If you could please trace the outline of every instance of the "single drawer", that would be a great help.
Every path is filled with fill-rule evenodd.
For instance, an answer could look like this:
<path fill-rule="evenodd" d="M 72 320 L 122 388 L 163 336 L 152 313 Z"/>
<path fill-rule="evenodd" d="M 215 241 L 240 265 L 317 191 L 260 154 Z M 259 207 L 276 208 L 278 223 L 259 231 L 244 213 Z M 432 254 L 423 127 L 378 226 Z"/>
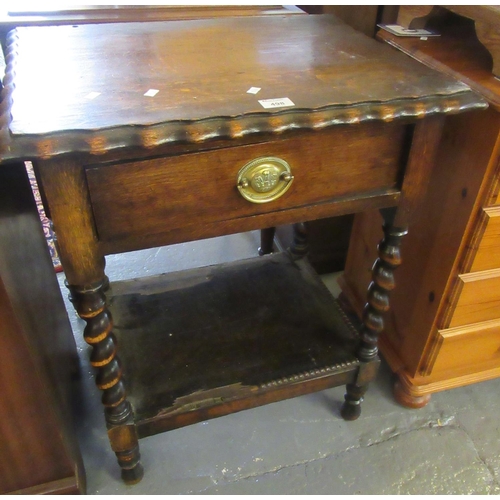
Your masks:
<path fill-rule="evenodd" d="M 442 343 L 436 360 L 432 369 L 432 374 L 434 375 L 452 370 L 463 369 L 471 372 L 489 369 L 496 367 L 500 367 L 500 319 L 443 330 L 439 331 L 440 340 Z M 475 370 L 470 370 L 473 366 Z"/>
<path fill-rule="evenodd" d="M 470 271 L 471 272 L 483 271 L 490 269 L 500 268 L 500 206 L 495 206 L 484 209 L 482 219 L 479 226 L 484 228 L 484 232 L 481 237 L 478 246 Z"/>
<path fill-rule="evenodd" d="M 162 233 L 193 225 L 213 224 L 219 221 L 237 220 L 258 215 L 304 207 L 304 219 L 306 219 L 306 207 L 345 198 L 385 193 L 398 187 L 401 167 L 405 160 L 406 127 L 397 124 L 377 122 L 358 125 L 337 127 L 321 132 L 311 132 L 273 141 L 139 161 L 87 167 L 86 172 L 98 235 L 102 242 Z M 268 203 L 253 203 L 242 197 L 237 187 L 238 172 L 249 162 L 259 157 L 277 157 L 287 162 L 294 177 L 289 189 L 280 197 Z"/>
<path fill-rule="evenodd" d="M 464 274 L 459 276 L 460 282 L 458 291 L 459 295 L 458 301 L 450 320 L 449 327 L 454 327 L 496 319 L 500 319 L 500 268 L 495 270 Z"/>

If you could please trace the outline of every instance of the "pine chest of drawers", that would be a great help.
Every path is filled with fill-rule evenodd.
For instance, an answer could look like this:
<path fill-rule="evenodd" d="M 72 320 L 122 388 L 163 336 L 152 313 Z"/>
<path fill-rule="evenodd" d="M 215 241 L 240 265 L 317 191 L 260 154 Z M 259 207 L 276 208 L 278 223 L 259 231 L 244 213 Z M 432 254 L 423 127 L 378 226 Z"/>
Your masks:
<path fill-rule="evenodd" d="M 398 278 L 405 283 L 414 282 L 394 299 L 380 347 L 392 370 L 399 375 L 395 388 L 395 396 L 402 404 L 417 407 L 427 404 L 432 393 L 500 376 L 500 172 L 499 161 L 500 133 L 500 83 L 492 73 L 491 56 L 476 37 L 495 32 L 488 29 L 498 25 L 500 12 L 497 7 L 443 8 L 400 6 L 398 22 L 406 26 L 430 27 L 440 33 L 439 37 L 426 40 L 397 38 L 383 31 L 378 32 L 379 38 L 427 65 L 465 82 L 489 101 L 490 107 L 486 113 L 452 118 L 447 122 L 430 187 L 418 210 L 420 216 L 413 226 L 415 230 L 402 245 L 406 260 L 398 271 Z M 363 302 L 359 294 L 369 280 L 369 269 L 373 251 L 367 250 L 376 237 L 371 228 L 378 223 L 378 213 L 357 215 L 342 286 L 349 303 L 360 315 Z M 477 14 L 477 21 L 450 12 L 455 10 L 466 15 Z"/>

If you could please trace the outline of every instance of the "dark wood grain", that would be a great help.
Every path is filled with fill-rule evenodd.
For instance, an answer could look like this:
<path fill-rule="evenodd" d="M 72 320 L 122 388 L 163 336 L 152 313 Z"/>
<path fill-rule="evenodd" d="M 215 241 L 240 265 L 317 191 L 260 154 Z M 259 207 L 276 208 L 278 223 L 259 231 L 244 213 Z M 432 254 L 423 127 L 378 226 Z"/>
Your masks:
<path fill-rule="evenodd" d="M 304 260 L 295 262 L 285 254 L 279 254 L 138 280 L 113 283 L 110 294 L 110 308 L 115 320 L 115 333 L 120 343 L 124 369 L 135 375 L 127 383 L 139 427 L 151 429 L 169 429 L 260 404 L 314 390 L 314 380 L 323 388 L 355 380 L 358 364 L 353 354 L 357 341 L 355 326 L 344 324 L 344 316 L 323 284 Z M 309 388 L 284 390 L 300 381 L 309 382 Z M 280 397 L 271 393 L 280 389 Z M 252 400 L 261 398 L 261 403 Z"/>
<path fill-rule="evenodd" d="M 112 331 L 113 327 L 113 320 L 106 303 L 106 298 L 103 291 L 104 282 L 96 284 L 93 288 L 70 285 L 71 297 L 79 316 L 87 322 L 84 331 L 84 339 L 93 348 L 89 359 L 96 372 L 95 384 L 102 392 L 102 403 L 105 409 L 105 415 L 111 446 L 117 457 L 118 462 L 122 469 L 122 478 L 128 483 L 134 483 L 142 479 L 143 473 L 138 445 L 138 440 L 133 423 L 133 415 L 131 406 L 128 400 L 122 378 L 122 367 L 117 353 L 116 341 Z"/>
<path fill-rule="evenodd" d="M 305 223 L 307 228 L 308 236 L 308 252 L 307 256 L 308 260 L 312 266 L 319 274 L 323 274 L 344 271 L 350 236 L 354 215 L 349 214 L 347 215 L 309 221 Z M 278 226 L 276 229 L 275 242 L 278 249 L 283 250 L 289 247 L 293 240 L 293 226 L 289 225 L 287 226 Z"/>
<path fill-rule="evenodd" d="M 352 137 L 352 126 L 336 127 L 328 131 L 298 135 L 282 140 L 184 155 L 111 165 L 87 167 L 86 173 L 99 241 L 123 240 L 126 236 L 138 237 L 185 228 L 195 224 L 202 227 L 221 221 L 239 220 L 261 214 L 280 212 L 300 206 L 325 205 L 339 200 L 352 198 L 355 193 L 359 199 L 365 189 L 367 198 L 374 193 L 387 193 L 400 188 L 398 184 L 405 161 L 405 143 L 408 129 L 398 123 L 390 124 L 367 123 L 356 127 L 356 137 Z M 288 162 L 295 179 L 290 189 L 280 198 L 269 203 L 260 204 L 250 203 L 240 195 L 236 186 L 239 171 L 248 161 L 267 156 L 279 157 Z M 345 148 L 346 142 L 350 142 L 350 148 Z M 132 207 L 135 216 L 129 216 Z"/>
<path fill-rule="evenodd" d="M 299 220 L 314 220 L 320 218 L 356 213 L 377 208 L 384 208 L 396 205 L 400 197 L 398 189 L 388 192 L 374 192 L 361 198 L 355 197 L 349 197 L 345 199 L 339 199 L 330 203 L 298 207 L 284 211 L 278 211 L 237 219 L 219 221 L 201 226 L 196 224 L 160 233 L 152 233 L 121 239 L 99 242 L 99 248 L 103 254 L 110 254 L 189 241 L 256 230 L 271 225 L 289 224 Z"/>
<path fill-rule="evenodd" d="M 270 5 L 194 5 L 190 6 L 180 5 L 116 5 L 112 6 L 86 5 L 52 9 L 40 4 L 38 9 L 28 8 L 23 8 L 23 5 L 17 5 L 0 14 L 0 26 L 8 28 L 19 26 L 70 25 L 124 22 L 144 22 L 193 19 L 228 16 L 302 14 L 302 10 L 294 6 Z"/>
<path fill-rule="evenodd" d="M 72 377 L 78 365 L 76 347 L 49 253 L 24 165 L 20 164 L 2 166 L 0 170 L 0 440 L 0 493 L 76 493 L 85 491 L 85 473 L 77 442 L 70 408 L 73 390 Z"/>
<path fill-rule="evenodd" d="M 104 280 L 104 255 L 100 252 L 90 200 L 87 190 L 84 168 L 76 161 L 70 158 L 66 158 L 61 162 L 41 161 L 34 164 L 39 181 L 39 186 L 46 200 L 59 200 L 54 203 L 48 202 L 49 212 L 54 224 L 54 229 L 58 235 L 58 245 L 65 251 L 59 252 L 66 277 L 71 285 L 94 285 Z"/>
<path fill-rule="evenodd" d="M 374 37 L 377 21 L 378 12 L 381 6 L 375 5 L 348 5 L 330 4 L 330 5 L 321 5 L 321 12 L 324 14 L 333 14 L 344 21 L 348 25 L 370 37 Z"/>
<path fill-rule="evenodd" d="M 105 254 L 296 222 L 299 255 L 305 250 L 303 221 L 375 208 L 395 207 L 390 223 L 406 227 L 431 175 L 428 159 L 439 139 L 438 129 L 444 115 L 485 108 L 485 102 L 464 85 L 429 69 L 354 31 L 330 16 L 267 16 L 183 22 L 23 29 L 10 34 L 3 114 L 3 158 L 32 154 L 58 237 L 60 254 L 79 314 L 87 321 L 85 336 L 95 346 L 93 362 L 98 369 L 97 382 L 114 411 L 106 410 L 109 438 L 127 480 L 140 479 L 137 431 L 122 385 L 126 382 L 141 422 L 150 422 L 138 434 L 147 434 L 346 382 L 347 394 L 343 417 L 359 417 L 359 402 L 377 369 L 376 339 L 368 339 L 353 366 L 343 367 L 360 342 L 345 349 L 343 326 L 330 325 L 331 299 L 318 299 L 324 307 L 309 309 L 307 299 L 316 297 L 311 277 L 282 278 L 280 267 L 296 270 L 305 264 L 299 260 L 289 263 L 272 260 L 270 269 L 260 269 L 268 257 L 257 258 L 257 267 L 241 261 L 236 272 L 201 276 L 188 273 L 192 280 L 167 281 L 167 289 L 148 279 L 115 309 L 117 334 L 128 317 L 136 342 L 123 342 L 124 366 L 129 374 L 122 379 L 115 351 L 109 305 L 102 293 Z M 246 162 L 262 156 L 281 156 L 290 162 L 295 180 L 285 195 L 267 204 L 256 206 L 238 195 L 237 173 Z M 264 98 L 290 98 L 294 105 L 266 111 L 257 101 Z M 383 258 L 392 265 L 395 234 L 391 228 Z M 31 82 L 42 53 L 45 81 Z M 334 368 L 331 377 L 321 375 L 314 361 Z M 165 309 L 160 303 L 175 290 L 175 300 Z M 150 87 L 159 91 L 154 98 L 142 96 Z M 180 351 L 170 351 L 167 344 L 179 341 Z M 252 86 L 262 88 L 257 95 L 245 92 Z M 89 92 L 101 92 L 95 99 L 84 99 Z M 210 289 L 222 275 L 220 289 Z M 310 335 L 308 325 L 323 333 Z M 329 349 L 330 331 L 336 347 Z M 189 368 L 181 371 L 179 359 Z"/>
<path fill-rule="evenodd" d="M 493 61 L 492 73 L 495 75 L 500 75 L 500 37 L 498 31 L 498 26 L 500 23 L 500 7 L 495 5 L 475 5 L 473 6 L 461 5 L 451 6 L 448 9 L 457 14 L 468 18 L 474 21 L 477 36 L 481 42 L 488 50 L 492 57 Z"/>
<path fill-rule="evenodd" d="M 337 124 L 377 119 L 390 121 L 400 116 L 417 117 L 444 111 L 451 113 L 484 105 L 471 95 L 466 86 L 446 78 L 371 40 L 331 16 L 264 16 L 156 23 L 140 23 L 29 28 L 20 28 L 9 34 L 7 52 L 7 81 L 2 98 L 12 104 L 10 115 L 3 116 L 3 143 L 3 156 L 10 157 L 21 154 L 47 157 L 70 151 L 85 151 L 97 154 L 125 146 L 154 147 L 165 143 L 186 142 L 198 143 L 217 138 L 236 138 L 259 132 L 282 132 L 295 129 L 318 129 Z M 267 111 L 259 104 L 258 99 L 290 98 L 295 106 Z M 353 79 L 353 70 L 364 75 L 362 84 Z M 155 97 L 143 97 L 150 88 L 160 91 Z M 256 95 L 246 93 L 251 86 L 263 89 Z M 45 78 L 37 78 L 42 60 Z M 232 44 L 226 44 L 228 30 L 232 35 Z M 94 99 L 86 98 L 92 92 L 101 93 Z"/>
<path fill-rule="evenodd" d="M 371 281 L 368 287 L 367 300 L 361 315 L 363 324 L 360 333 L 360 343 L 357 350 L 357 357 L 363 362 L 369 362 L 376 358 L 378 351 L 378 338 L 385 328 L 385 318 L 390 308 L 390 295 L 396 286 L 395 271 L 401 264 L 401 239 L 407 235 L 411 216 L 415 215 L 417 205 L 426 190 L 433 167 L 444 121 L 443 115 L 429 118 L 426 123 L 420 122 L 416 125 L 402 185 L 402 197 L 397 207 L 381 210 L 384 222 L 383 227 L 384 237 L 377 246 L 378 256 L 371 270 Z M 358 382 L 348 384 L 342 414 L 345 420 L 354 420 L 360 416 L 360 403 L 367 388 L 367 383 Z"/>
<path fill-rule="evenodd" d="M 60 201 L 50 204 L 50 212 L 58 232 L 61 259 L 76 310 L 81 318 L 86 321 L 84 335 L 85 341 L 92 346 L 91 365 L 97 369 L 96 384 L 102 392 L 102 397 L 111 445 L 122 468 L 122 478 L 128 483 L 133 484 L 142 478 L 143 473 L 133 419 L 132 409 L 127 399 L 122 380 L 122 371 L 112 330 L 113 326 L 112 318 L 108 310 L 103 289 L 108 280 L 104 274 L 104 256 L 100 251 L 97 240 L 90 201 L 86 187 L 84 167 L 66 157 L 62 162 L 53 165 L 50 160 L 37 165 L 37 169 L 45 197 L 49 200 L 56 199 Z"/>
<path fill-rule="evenodd" d="M 396 37 L 382 30 L 377 33 L 377 37 L 427 65 L 432 68 L 462 81 L 488 100 L 491 106 L 498 110 L 500 109 L 500 81 L 491 73 L 492 63 L 491 57 L 487 50 L 478 39 L 474 27 L 474 22 L 470 20 L 459 20 L 459 30 L 453 27 L 458 17 L 448 12 L 448 16 L 443 18 L 441 22 L 436 22 L 432 27 L 441 33 L 440 37 L 433 38 L 423 41 L 410 37 Z"/>
<path fill-rule="evenodd" d="M 464 20 L 467 19 L 473 27 L 478 38 L 491 55 L 493 65 L 490 71 L 495 75 L 500 74 L 500 38 L 498 35 L 498 26 L 500 22 L 500 7 L 493 5 L 446 5 L 437 7 L 409 6 L 400 6 L 398 16 L 398 22 L 405 26 L 419 27 L 436 26 L 436 22 L 442 25 L 443 21 L 449 24 L 453 24 L 453 30 L 458 34 L 456 30 L 457 26 L 456 20 L 452 23 L 448 22 L 450 12 L 459 16 Z M 441 30 L 437 27 L 439 33 Z"/>
<path fill-rule="evenodd" d="M 260 235 L 260 245 L 258 249 L 259 256 L 265 255 L 273 252 L 274 248 L 274 242 L 275 230 L 274 226 L 269 228 L 265 228 L 261 230 Z"/>
<path fill-rule="evenodd" d="M 413 217 L 417 216 L 417 205 L 426 192 L 430 181 L 430 176 L 434 166 L 435 159 L 440 142 L 443 127 L 445 119 L 444 115 L 430 117 L 426 122 L 418 122 L 415 127 L 410 153 L 407 162 L 401 188 L 403 195 L 398 205 L 398 209 L 392 224 L 397 228 L 407 228 Z"/>

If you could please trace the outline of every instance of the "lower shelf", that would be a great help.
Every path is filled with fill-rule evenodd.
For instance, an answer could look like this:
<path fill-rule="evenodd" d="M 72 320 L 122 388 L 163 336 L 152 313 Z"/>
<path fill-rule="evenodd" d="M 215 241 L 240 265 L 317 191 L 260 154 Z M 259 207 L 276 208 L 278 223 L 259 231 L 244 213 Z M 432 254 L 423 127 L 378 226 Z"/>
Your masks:
<path fill-rule="evenodd" d="M 108 294 L 129 399 L 134 408 L 139 436 L 142 437 L 267 403 L 352 382 L 356 379 L 360 364 L 354 355 L 358 341 L 357 332 L 306 260 L 292 261 L 286 252 L 232 263 L 114 283 Z"/>

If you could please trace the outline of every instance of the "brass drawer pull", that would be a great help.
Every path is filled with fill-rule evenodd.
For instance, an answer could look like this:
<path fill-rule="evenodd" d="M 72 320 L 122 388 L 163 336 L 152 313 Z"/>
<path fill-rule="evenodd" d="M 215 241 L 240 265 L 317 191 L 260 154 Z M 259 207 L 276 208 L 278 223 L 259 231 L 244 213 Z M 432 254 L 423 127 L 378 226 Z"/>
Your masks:
<path fill-rule="evenodd" d="M 266 203 L 274 200 L 282 196 L 289 188 L 294 178 L 289 165 L 286 161 L 276 157 L 262 157 L 253 160 L 240 169 L 237 180 L 237 186 L 240 193 L 244 198 L 253 203 Z"/>

